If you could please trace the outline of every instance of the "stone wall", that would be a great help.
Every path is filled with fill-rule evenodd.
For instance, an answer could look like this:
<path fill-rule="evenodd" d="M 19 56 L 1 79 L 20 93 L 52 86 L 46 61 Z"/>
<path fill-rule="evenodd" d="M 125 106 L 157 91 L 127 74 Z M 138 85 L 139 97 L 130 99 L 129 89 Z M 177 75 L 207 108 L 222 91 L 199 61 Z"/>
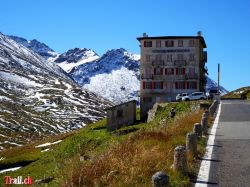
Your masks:
<path fill-rule="evenodd" d="M 128 126 L 134 124 L 136 120 L 136 101 L 134 100 L 132 101 L 131 101 L 109 108 L 107 112 L 107 129 L 111 131 L 111 130 L 115 130 L 125 126 Z"/>

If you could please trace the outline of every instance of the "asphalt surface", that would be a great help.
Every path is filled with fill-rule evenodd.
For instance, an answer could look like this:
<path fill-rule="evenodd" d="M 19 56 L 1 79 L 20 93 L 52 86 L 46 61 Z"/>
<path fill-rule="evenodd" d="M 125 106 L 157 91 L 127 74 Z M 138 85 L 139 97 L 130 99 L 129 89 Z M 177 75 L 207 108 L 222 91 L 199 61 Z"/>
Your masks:
<path fill-rule="evenodd" d="M 250 102 L 237 100 L 221 101 L 221 112 L 218 126 L 215 139 L 213 153 L 210 170 L 209 177 L 208 186 L 237 187 L 250 187 Z"/>

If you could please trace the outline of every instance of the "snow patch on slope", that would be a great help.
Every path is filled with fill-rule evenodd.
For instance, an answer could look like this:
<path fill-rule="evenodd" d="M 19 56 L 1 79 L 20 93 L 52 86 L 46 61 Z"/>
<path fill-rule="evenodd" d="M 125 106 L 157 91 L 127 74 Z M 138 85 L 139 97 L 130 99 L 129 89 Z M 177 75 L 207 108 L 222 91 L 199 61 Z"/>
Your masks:
<path fill-rule="evenodd" d="M 84 48 L 74 48 L 76 49 L 71 49 L 64 53 L 60 55 L 55 59 L 54 60 L 64 71 L 68 73 L 72 71 L 72 69 L 81 65 L 85 63 L 94 61 L 98 59 L 99 59 L 99 57 L 93 50 Z"/>
<path fill-rule="evenodd" d="M 42 87 L 42 85 L 35 82 L 29 79 L 22 76 L 16 75 L 18 74 L 14 74 L 7 72 L 2 72 L 1 70 L 0 75 L 0 79 L 4 80 L 8 82 L 16 83 L 24 85 L 27 87 Z"/>
<path fill-rule="evenodd" d="M 103 96 L 104 97 L 116 102 L 116 104 L 117 104 L 128 101 L 129 100 L 136 99 L 137 101 L 137 91 L 138 93 L 140 83 L 136 76 L 134 72 L 124 67 L 122 67 L 122 68 L 118 70 L 114 70 L 110 73 L 106 73 L 95 75 L 96 76 L 90 78 L 90 83 L 84 85 L 84 88 L 97 93 Z"/>

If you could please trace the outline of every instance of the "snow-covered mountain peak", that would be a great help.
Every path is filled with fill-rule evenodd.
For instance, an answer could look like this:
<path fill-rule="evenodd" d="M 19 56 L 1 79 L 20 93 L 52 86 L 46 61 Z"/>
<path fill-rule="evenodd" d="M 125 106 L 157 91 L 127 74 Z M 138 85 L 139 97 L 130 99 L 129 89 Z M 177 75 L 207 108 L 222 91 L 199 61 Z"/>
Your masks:
<path fill-rule="evenodd" d="M 101 57 L 104 58 L 109 58 L 118 59 L 119 62 L 119 58 L 129 58 L 130 60 L 134 60 L 138 61 L 140 59 L 140 55 L 134 54 L 130 52 L 129 52 L 123 48 L 118 48 L 120 49 L 115 49 L 109 50 Z"/>
<path fill-rule="evenodd" d="M 94 61 L 95 60 L 99 59 L 99 55 L 94 51 L 92 49 L 82 48 L 73 48 L 75 49 L 71 49 L 64 53 L 58 56 L 58 57 L 53 61 L 59 64 L 58 65 L 68 73 L 72 71 L 72 69 L 85 63 Z"/>
<path fill-rule="evenodd" d="M 59 54 L 45 44 L 40 42 L 39 41 L 35 39 L 31 40 L 28 40 L 24 38 L 10 35 L 8 37 L 20 44 L 29 49 L 30 49 L 38 54 L 47 60 L 49 58 L 54 58 Z"/>
<path fill-rule="evenodd" d="M 56 63 L 60 63 L 66 61 L 69 63 L 76 63 L 80 60 L 89 58 L 94 57 L 99 57 L 98 54 L 93 51 L 93 50 L 85 48 L 73 48 L 75 49 L 71 49 L 64 53 L 59 56 L 55 61 Z"/>

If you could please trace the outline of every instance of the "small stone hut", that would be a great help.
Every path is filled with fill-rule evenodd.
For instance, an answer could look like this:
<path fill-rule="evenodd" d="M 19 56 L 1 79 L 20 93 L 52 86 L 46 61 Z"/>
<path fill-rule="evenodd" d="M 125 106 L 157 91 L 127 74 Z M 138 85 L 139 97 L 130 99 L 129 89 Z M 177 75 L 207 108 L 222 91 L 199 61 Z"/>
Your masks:
<path fill-rule="evenodd" d="M 111 131 L 114 130 L 118 129 L 122 127 L 131 125 L 135 123 L 136 119 L 136 102 L 135 100 L 131 100 L 133 101 L 126 102 L 112 107 L 108 109 L 107 114 L 107 129 Z"/>

